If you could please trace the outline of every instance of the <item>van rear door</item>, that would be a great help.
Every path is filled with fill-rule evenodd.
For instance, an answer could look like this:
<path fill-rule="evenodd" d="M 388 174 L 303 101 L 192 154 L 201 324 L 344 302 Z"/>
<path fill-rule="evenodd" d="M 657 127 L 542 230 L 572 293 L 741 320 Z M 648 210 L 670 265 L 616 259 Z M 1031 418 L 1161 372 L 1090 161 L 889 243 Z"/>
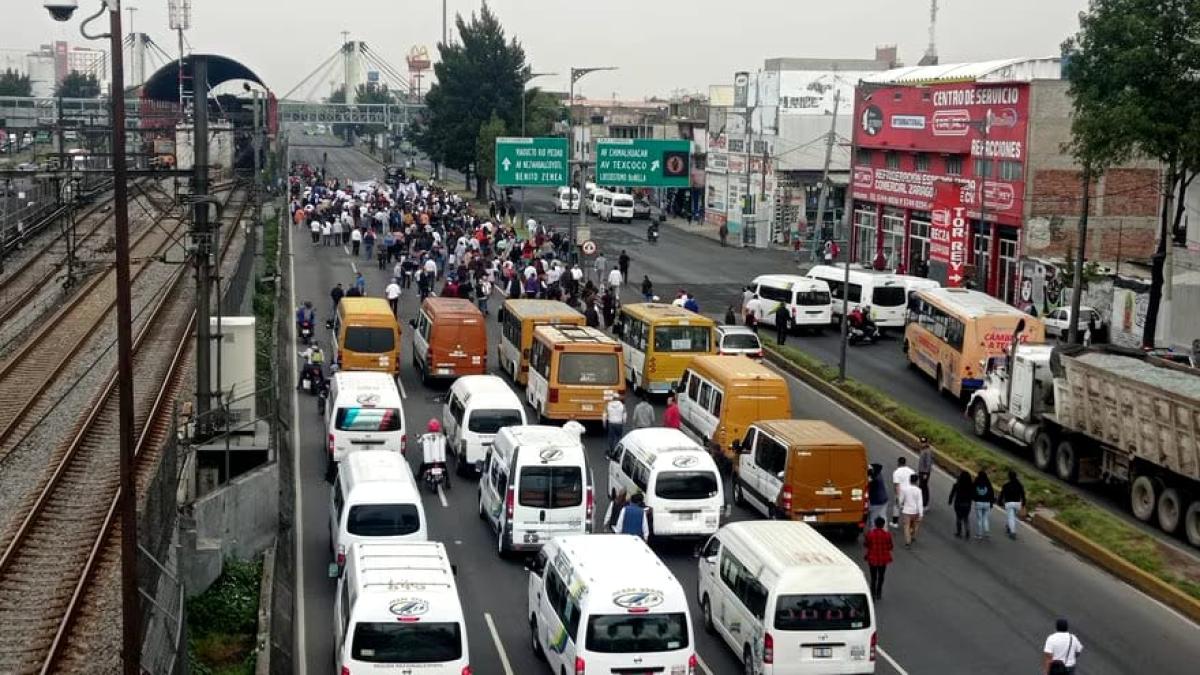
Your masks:
<path fill-rule="evenodd" d="M 560 534 L 585 532 L 586 518 L 585 494 L 586 486 L 583 466 L 578 465 L 560 464 L 532 464 L 519 467 L 516 486 L 516 506 L 513 525 L 514 532 L 513 536 L 515 545 L 536 545 L 548 538 Z"/>
<path fill-rule="evenodd" d="M 791 488 L 793 497 L 792 514 L 794 518 L 812 524 L 855 523 L 861 520 L 866 471 L 865 456 L 844 448 L 806 447 L 793 449 L 788 468 L 788 484 Z"/>

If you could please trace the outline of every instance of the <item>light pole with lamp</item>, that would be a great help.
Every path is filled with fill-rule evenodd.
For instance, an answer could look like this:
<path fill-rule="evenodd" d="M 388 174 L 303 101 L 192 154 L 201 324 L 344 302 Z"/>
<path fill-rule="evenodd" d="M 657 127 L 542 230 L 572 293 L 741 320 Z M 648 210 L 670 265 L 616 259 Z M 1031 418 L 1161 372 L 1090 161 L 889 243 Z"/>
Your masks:
<path fill-rule="evenodd" d="M 124 675 L 137 675 L 140 670 L 140 616 L 137 583 L 136 499 L 134 479 L 132 341 L 132 327 L 129 240 L 123 53 L 120 0 L 102 0 L 100 9 L 81 23 L 80 33 L 87 40 L 109 39 L 112 68 L 110 87 L 114 216 L 118 364 L 117 385 L 119 420 L 119 505 L 121 530 L 122 663 Z M 77 0 L 45 0 L 44 6 L 56 21 L 68 21 L 78 6 Z M 109 19 L 109 32 L 94 35 L 87 32 L 87 25 L 106 13 Z"/>
<path fill-rule="evenodd" d="M 532 80 L 539 77 L 555 76 L 559 73 L 527 73 L 523 80 L 523 87 L 521 97 L 521 136 L 526 137 L 526 105 L 527 91 L 524 87 Z M 521 222 L 525 222 L 525 187 L 521 185 L 521 214 L 520 216 Z"/>
<path fill-rule="evenodd" d="M 571 67 L 570 72 L 569 101 L 569 136 L 572 149 L 571 155 L 574 156 L 574 146 L 575 142 L 574 133 L 574 84 L 584 76 L 592 72 L 617 70 L 617 67 L 587 67 L 581 68 Z M 586 223 L 586 208 L 584 204 L 586 169 L 585 159 L 586 139 L 580 145 L 579 159 L 574 162 L 578 167 L 579 173 L 578 188 L 580 199 L 580 226 Z M 569 212 L 569 262 L 574 263 L 578 260 L 576 234 L 577 230 L 574 217 Z"/>

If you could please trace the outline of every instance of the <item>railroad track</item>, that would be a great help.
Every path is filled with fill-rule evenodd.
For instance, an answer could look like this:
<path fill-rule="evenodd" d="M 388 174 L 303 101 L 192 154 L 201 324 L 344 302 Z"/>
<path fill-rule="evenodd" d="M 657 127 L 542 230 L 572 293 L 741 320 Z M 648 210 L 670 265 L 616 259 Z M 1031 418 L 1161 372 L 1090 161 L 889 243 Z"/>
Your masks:
<path fill-rule="evenodd" d="M 70 440 L 55 453 L 52 473 L 0 555 L 0 625 L 21 628 L 0 632 L 0 671 L 52 673 L 67 670 L 82 672 L 95 669 L 88 661 L 98 656 L 88 645 L 69 646 L 73 639 L 72 628 L 89 602 L 106 589 L 88 588 L 98 569 L 119 560 L 118 407 L 115 367 L 95 398 L 95 406 L 75 428 Z M 134 337 L 135 461 L 139 484 L 145 472 L 156 464 L 158 450 L 173 430 L 169 413 L 183 388 L 183 367 L 195 319 L 186 266 L 181 266 L 156 299 L 151 314 Z M 228 228 L 233 231 L 250 203 L 244 198 Z M 227 236 L 219 257 L 222 264 L 235 236 Z M 64 660 L 78 661 L 68 667 Z"/>

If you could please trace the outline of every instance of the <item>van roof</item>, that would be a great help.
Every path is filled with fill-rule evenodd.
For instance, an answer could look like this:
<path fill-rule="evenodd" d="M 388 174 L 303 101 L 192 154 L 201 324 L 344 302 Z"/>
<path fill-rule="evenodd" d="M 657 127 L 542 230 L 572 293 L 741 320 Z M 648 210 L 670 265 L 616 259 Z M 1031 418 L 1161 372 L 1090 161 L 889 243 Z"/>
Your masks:
<path fill-rule="evenodd" d="M 871 280 L 871 284 L 876 287 L 903 286 L 904 282 L 891 272 L 879 271 L 861 268 L 850 268 L 850 280 L 859 283 L 865 280 Z M 844 279 L 846 272 L 845 268 L 840 266 L 818 265 L 809 270 L 808 276 L 816 278 L 827 279 L 831 278 L 835 281 L 840 281 Z"/>
<path fill-rule="evenodd" d="M 917 296 L 942 308 L 956 311 L 965 318 L 977 318 L 985 316 L 1004 316 L 1027 317 L 1032 321 L 1034 319 L 1015 307 L 985 293 L 973 290 L 961 288 L 932 288 L 917 291 Z"/>
<path fill-rule="evenodd" d="M 779 592 L 786 592 L 796 584 L 805 584 L 810 593 L 812 582 L 833 583 L 865 587 L 865 581 L 858 565 L 820 533 L 805 523 L 792 521 L 742 521 L 725 525 L 718 533 L 726 542 L 736 542 L 735 546 L 743 549 L 754 556 L 754 560 L 742 560 L 752 575 L 764 580 L 768 586 L 780 584 Z"/>
<path fill-rule="evenodd" d="M 568 586 L 582 585 L 578 595 L 587 596 L 594 602 L 598 602 L 622 609 L 620 598 L 630 593 L 658 592 L 667 600 L 683 605 L 687 602 L 682 587 L 670 570 L 639 536 L 619 534 L 579 534 L 556 538 L 560 553 L 569 562 L 573 577 Z"/>
<path fill-rule="evenodd" d="M 856 448 L 863 448 L 863 443 L 847 433 L 822 420 L 782 419 L 778 420 L 760 420 L 753 424 L 785 441 L 790 445 L 809 446 L 840 446 Z"/>
<path fill-rule="evenodd" d="M 402 400 L 393 376 L 387 373 L 363 371 L 341 371 L 334 374 L 335 379 L 333 385 L 336 398 L 332 403 L 336 406 L 352 405 L 356 404 L 365 407 L 377 407 L 400 408 L 403 413 Z"/>
<path fill-rule="evenodd" d="M 510 299 L 505 301 L 504 306 L 505 310 L 521 318 L 552 317 L 569 317 L 573 319 L 577 318 L 580 324 L 584 322 L 584 316 L 579 312 L 561 301 L 540 299 Z"/>
<path fill-rule="evenodd" d="M 715 326 L 715 322 L 704 316 L 671 304 L 657 303 L 630 303 L 622 306 L 621 311 L 626 313 L 633 317 L 647 321 L 681 325 L 698 325 Z"/>
<path fill-rule="evenodd" d="M 394 315 L 391 310 L 390 306 L 385 299 L 373 297 L 343 297 L 338 306 L 339 311 L 344 314 L 388 314 L 394 321 Z"/>
<path fill-rule="evenodd" d="M 482 319 L 482 313 L 471 301 L 461 298 L 429 297 L 422 304 L 422 309 L 435 317 L 442 317 L 450 319 L 469 319 L 478 320 Z"/>
<path fill-rule="evenodd" d="M 551 343 L 572 343 L 592 345 L 606 345 L 614 348 L 618 347 L 619 343 L 603 332 L 595 328 L 581 325 L 541 325 L 536 327 L 534 334 L 535 339 L 541 338 Z"/>
<path fill-rule="evenodd" d="M 453 570 L 444 545 L 438 542 L 369 543 L 359 542 L 352 545 L 347 561 L 347 583 L 352 583 L 357 596 L 355 611 L 360 620 L 379 620 L 392 621 L 414 607 L 412 599 L 425 601 L 424 610 L 438 617 L 462 615 Z"/>
<path fill-rule="evenodd" d="M 358 450 L 350 453 L 343 461 L 339 471 L 339 480 L 344 480 L 354 491 L 356 501 L 372 503 L 388 503 L 402 497 L 410 497 L 409 491 L 403 488 L 410 487 L 415 495 L 415 479 L 407 462 L 403 457 L 391 451 L 377 450 Z"/>
<path fill-rule="evenodd" d="M 823 290 L 828 290 L 828 284 L 823 280 L 805 276 L 785 274 L 769 274 L 756 277 L 752 283 L 765 285 L 793 290 L 798 286 L 802 288 L 808 288 L 817 287 Z"/>
<path fill-rule="evenodd" d="M 622 438 L 622 443 L 631 451 L 649 461 L 652 465 L 667 464 L 674 461 L 677 457 L 691 453 L 698 453 L 702 459 L 698 462 L 704 466 L 696 466 L 696 462 L 689 464 L 687 468 L 716 468 L 710 454 L 702 448 L 691 438 L 679 429 L 660 427 L 648 427 L 631 431 Z"/>
<path fill-rule="evenodd" d="M 740 354 L 734 355 L 700 355 L 693 358 L 689 367 L 694 370 L 704 373 L 709 373 L 713 376 L 727 381 L 734 380 L 763 380 L 784 382 L 783 377 L 776 372 L 748 357 Z"/>
<path fill-rule="evenodd" d="M 582 442 L 579 436 L 558 426 L 540 425 L 515 425 L 501 428 L 496 437 L 496 441 L 493 447 L 502 453 L 511 444 L 512 448 L 522 447 L 539 451 L 550 448 L 556 448 L 564 450 L 561 456 L 562 461 L 577 461 L 584 457 Z"/>
<path fill-rule="evenodd" d="M 452 386 L 452 391 L 468 399 L 477 395 L 485 395 L 510 399 L 520 408 L 520 399 L 504 380 L 494 375 L 466 375 L 458 378 Z"/>

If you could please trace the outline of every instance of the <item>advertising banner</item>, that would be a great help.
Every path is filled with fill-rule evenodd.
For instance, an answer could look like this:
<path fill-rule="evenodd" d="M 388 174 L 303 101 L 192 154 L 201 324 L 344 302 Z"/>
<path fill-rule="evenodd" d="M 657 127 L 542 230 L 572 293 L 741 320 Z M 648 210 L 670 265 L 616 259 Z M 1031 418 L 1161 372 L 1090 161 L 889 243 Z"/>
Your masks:
<path fill-rule="evenodd" d="M 968 252 L 968 238 L 969 226 L 966 211 L 961 198 L 962 191 L 960 185 L 951 181 L 939 180 L 934 183 L 934 204 L 931 216 L 930 243 L 930 260 L 947 264 L 947 287 L 960 287 L 964 283 Z"/>

